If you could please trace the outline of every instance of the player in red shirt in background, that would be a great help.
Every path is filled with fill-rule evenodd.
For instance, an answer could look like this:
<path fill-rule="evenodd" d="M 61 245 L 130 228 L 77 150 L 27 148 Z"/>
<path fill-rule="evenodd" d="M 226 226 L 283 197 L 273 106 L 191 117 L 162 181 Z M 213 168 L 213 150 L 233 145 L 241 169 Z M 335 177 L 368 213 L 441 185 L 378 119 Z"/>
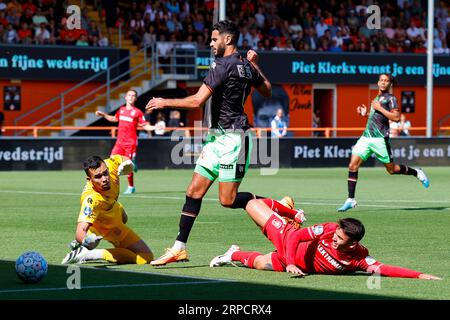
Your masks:
<path fill-rule="evenodd" d="M 250 201 L 247 205 L 246 210 L 255 223 L 261 228 L 264 235 L 274 244 L 276 251 L 264 255 L 258 252 L 243 252 L 238 246 L 234 245 L 223 255 L 215 257 L 210 263 L 210 267 L 217 267 L 222 265 L 229 264 L 233 261 L 240 261 L 246 266 L 253 269 L 277 271 L 281 272 L 285 271 L 300 276 L 308 274 L 345 274 L 357 271 L 364 271 L 370 273 L 376 273 L 382 276 L 426 279 L 431 280 L 440 280 L 439 277 L 400 267 L 381 263 L 369 256 L 368 250 L 358 242 L 363 238 L 365 231 L 363 224 L 359 220 L 352 218 L 339 219 L 338 223 L 327 223 L 319 224 L 305 228 L 297 228 L 269 208 L 266 200 L 254 200 Z"/>
<path fill-rule="evenodd" d="M 136 151 L 137 147 L 137 129 L 142 128 L 148 132 L 153 130 L 156 128 L 150 125 L 145 119 L 142 111 L 134 106 L 137 99 L 137 92 L 134 90 L 128 90 L 125 96 L 126 105 L 120 107 L 114 116 L 109 115 L 101 111 L 96 111 L 96 115 L 103 117 L 107 120 L 114 123 L 118 122 L 118 129 L 117 140 L 110 155 L 120 155 L 125 156 L 131 159 L 135 162 Z M 134 174 L 132 171 L 128 176 L 128 187 L 124 194 L 130 194 L 135 193 L 136 190 L 134 184 Z"/>

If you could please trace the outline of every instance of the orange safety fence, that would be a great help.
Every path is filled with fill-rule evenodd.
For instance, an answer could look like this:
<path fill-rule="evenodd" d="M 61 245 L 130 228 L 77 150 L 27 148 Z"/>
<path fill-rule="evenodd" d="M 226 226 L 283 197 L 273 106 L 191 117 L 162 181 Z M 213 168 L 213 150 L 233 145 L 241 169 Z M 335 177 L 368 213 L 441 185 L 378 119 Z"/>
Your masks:
<path fill-rule="evenodd" d="M 94 126 L 90 127 L 78 126 L 4 126 L 1 130 L 5 133 L 9 130 L 19 130 L 32 131 L 33 137 L 39 137 L 39 131 L 51 131 L 74 130 L 88 130 L 92 131 L 97 130 L 106 130 L 110 131 L 112 137 L 116 137 L 118 127 L 114 126 Z M 296 132 L 324 132 L 325 138 L 330 138 L 332 132 L 360 131 L 362 133 L 365 127 L 345 127 L 347 128 L 326 127 L 318 128 L 306 127 L 304 128 L 287 128 L 287 131 Z M 207 130 L 209 128 L 196 127 L 166 127 L 164 131 L 186 130 L 190 131 Z M 272 128 L 252 128 L 251 130 L 255 132 L 257 137 L 260 137 L 262 132 L 268 132 L 272 130 Z M 411 127 L 408 131 L 426 131 L 427 127 Z M 450 130 L 450 125 L 445 127 L 438 127 L 438 131 L 446 130 Z M 143 128 L 138 130 L 144 130 Z"/>

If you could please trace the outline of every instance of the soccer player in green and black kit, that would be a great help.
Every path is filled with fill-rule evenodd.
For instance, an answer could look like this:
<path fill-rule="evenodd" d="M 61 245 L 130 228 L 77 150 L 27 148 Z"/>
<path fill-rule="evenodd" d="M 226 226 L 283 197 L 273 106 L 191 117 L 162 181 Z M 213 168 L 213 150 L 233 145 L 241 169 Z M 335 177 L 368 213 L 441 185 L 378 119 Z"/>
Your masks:
<path fill-rule="evenodd" d="M 379 161 L 383 162 L 389 174 L 394 174 L 413 175 L 423 184 L 425 188 L 429 188 L 430 181 L 422 170 L 418 168 L 414 169 L 405 165 L 397 165 L 393 161 L 389 137 L 389 120 L 394 121 L 399 121 L 400 115 L 396 97 L 391 94 L 395 79 L 391 74 L 380 74 L 378 84 L 379 91 L 377 97 L 372 101 L 371 105 L 370 114 L 366 105 L 361 105 L 357 107 L 357 112 L 362 116 L 369 116 L 366 127 L 362 135 L 357 142 L 353 149 L 349 166 L 348 181 L 348 198 L 343 205 L 338 211 L 343 212 L 356 207 L 355 192 L 358 175 L 358 170 L 362 163 L 365 161 L 374 153 Z"/>
<path fill-rule="evenodd" d="M 247 116 L 244 112 L 244 104 L 253 87 L 264 97 L 271 97 L 271 85 L 258 66 L 258 57 L 255 51 L 249 50 L 245 59 L 240 55 L 237 49 L 237 41 L 239 37 L 239 30 L 235 24 L 227 20 L 219 22 L 213 26 L 210 46 L 216 58 L 197 93 L 191 96 L 181 99 L 171 99 L 153 98 L 148 103 L 146 109 L 151 110 L 168 107 L 181 108 L 197 108 L 203 105 L 211 95 L 212 98 L 209 131 L 200 156 L 197 161 L 192 180 L 186 192 L 186 200 L 182 210 L 179 225 L 179 232 L 173 246 L 167 249 L 165 254 L 150 263 L 154 266 L 159 266 L 174 262 L 184 261 L 188 259 L 186 244 L 190 232 L 196 218 L 199 214 L 203 197 L 216 179 L 219 181 L 219 198 L 222 206 L 230 208 L 240 208 L 244 209 L 249 201 L 256 197 L 251 192 L 237 192 L 250 163 L 251 145 L 250 127 Z M 291 215 L 297 214 L 294 210 Z M 281 204 L 281 209 L 285 210 Z"/>

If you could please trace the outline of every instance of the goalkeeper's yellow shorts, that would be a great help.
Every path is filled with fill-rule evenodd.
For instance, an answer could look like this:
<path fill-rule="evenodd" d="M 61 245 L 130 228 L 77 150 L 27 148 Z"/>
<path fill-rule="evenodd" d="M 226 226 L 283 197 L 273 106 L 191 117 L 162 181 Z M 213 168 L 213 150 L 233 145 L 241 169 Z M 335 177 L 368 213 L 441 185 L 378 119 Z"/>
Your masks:
<path fill-rule="evenodd" d="M 104 237 L 103 239 L 108 241 L 113 244 L 117 248 L 127 248 L 131 245 L 143 239 L 133 230 L 126 225 L 122 225 L 113 229 L 105 235 L 102 235 Z M 96 232 L 95 228 L 89 228 L 94 230 L 91 230 L 98 235 L 102 234 Z"/>

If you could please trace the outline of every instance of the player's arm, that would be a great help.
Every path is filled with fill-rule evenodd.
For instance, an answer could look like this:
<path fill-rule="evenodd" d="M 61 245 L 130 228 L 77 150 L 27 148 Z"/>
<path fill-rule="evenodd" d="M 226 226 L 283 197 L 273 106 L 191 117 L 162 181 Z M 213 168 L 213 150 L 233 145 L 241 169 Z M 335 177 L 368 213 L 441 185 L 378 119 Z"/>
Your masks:
<path fill-rule="evenodd" d="M 78 222 L 77 226 L 75 239 L 70 245 L 72 249 L 75 249 L 80 246 L 83 246 L 90 250 L 91 250 L 97 247 L 99 243 L 103 238 L 102 236 L 98 236 L 94 233 L 88 233 L 89 228 L 91 224 L 87 222 Z"/>
<path fill-rule="evenodd" d="M 75 240 L 77 240 L 77 242 L 81 244 L 86 236 L 89 228 L 91 224 L 87 222 L 80 222 L 77 224 Z"/>
<path fill-rule="evenodd" d="M 321 236 L 323 233 L 324 227 L 321 225 L 317 225 L 306 228 L 298 229 L 294 231 L 289 233 L 286 239 L 286 260 L 287 264 L 295 264 L 295 257 L 298 245 L 302 242 L 310 241 Z"/>
<path fill-rule="evenodd" d="M 260 68 L 258 64 L 258 54 L 253 50 L 249 50 L 247 53 L 247 59 L 257 71 L 263 79 L 263 83 L 258 87 L 256 87 L 256 89 L 262 96 L 266 98 L 270 98 L 272 95 L 272 86 L 270 82 L 264 74 Z"/>
<path fill-rule="evenodd" d="M 441 280 L 441 278 L 429 274 L 425 274 L 421 272 L 414 270 L 397 266 L 384 264 L 374 260 L 370 257 L 366 257 L 363 261 L 363 270 L 369 273 L 374 273 L 378 274 L 382 276 L 390 277 L 409 278 L 416 278 L 428 280 Z"/>
<path fill-rule="evenodd" d="M 379 102 L 375 102 L 372 104 L 372 108 L 377 111 L 381 113 L 387 118 L 392 121 L 394 121 L 396 122 L 400 120 L 400 113 L 398 108 L 392 109 L 389 111 L 383 108 Z"/>
<path fill-rule="evenodd" d="M 166 108 L 164 107 L 183 108 L 198 108 L 202 106 L 212 94 L 212 90 L 203 83 L 199 89 L 196 94 L 180 99 L 173 99 L 153 98 L 149 101 L 146 107 L 146 110 L 153 111 L 151 110 Z"/>
<path fill-rule="evenodd" d="M 140 125 L 139 124 L 139 128 L 141 128 L 147 131 L 148 132 L 155 130 L 156 127 L 151 125 L 147 122 L 147 123 Z"/>
<path fill-rule="evenodd" d="M 100 111 L 96 111 L 96 116 L 103 117 L 110 122 L 117 123 L 118 121 L 118 119 L 114 116 L 109 115 L 104 112 Z"/>

